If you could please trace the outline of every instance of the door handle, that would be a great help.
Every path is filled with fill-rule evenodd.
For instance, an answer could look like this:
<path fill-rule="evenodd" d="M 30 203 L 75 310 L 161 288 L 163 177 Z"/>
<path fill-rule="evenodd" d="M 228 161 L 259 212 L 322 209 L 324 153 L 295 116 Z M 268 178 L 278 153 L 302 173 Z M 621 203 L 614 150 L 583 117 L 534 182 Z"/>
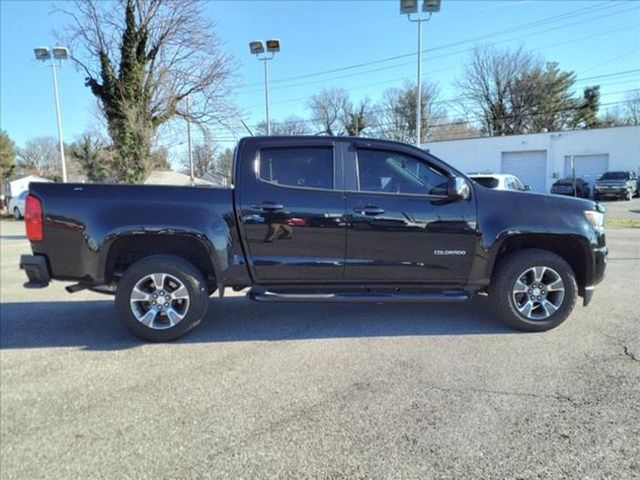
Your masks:
<path fill-rule="evenodd" d="M 354 212 L 359 213 L 365 215 L 378 215 L 382 214 L 386 211 L 376 206 L 372 206 L 366 205 L 368 206 L 360 207 L 356 207 L 354 208 Z"/>
<path fill-rule="evenodd" d="M 267 211 L 271 211 L 280 210 L 284 208 L 284 205 L 275 203 L 276 202 L 270 202 L 266 201 L 268 202 L 263 202 L 259 204 L 252 204 L 250 205 L 252 209 Z"/>

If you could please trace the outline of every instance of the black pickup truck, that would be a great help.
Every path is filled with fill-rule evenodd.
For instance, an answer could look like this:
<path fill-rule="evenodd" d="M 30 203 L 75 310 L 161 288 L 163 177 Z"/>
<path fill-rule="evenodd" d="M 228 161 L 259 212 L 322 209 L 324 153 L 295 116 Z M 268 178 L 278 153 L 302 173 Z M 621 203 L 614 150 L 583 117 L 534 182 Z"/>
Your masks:
<path fill-rule="evenodd" d="M 87 289 L 114 294 L 119 316 L 132 333 L 151 342 L 179 338 L 204 318 L 211 294 L 223 295 L 226 286 L 237 290 L 249 287 L 248 297 L 260 302 L 464 302 L 478 293 L 488 294 L 497 316 L 516 329 L 541 332 L 561 324 L 571 312 L 579 294 L 588 305 L 595 285 L 604 277 L 607 251 L 603 229 L 604 209 L 593 201 L 516 191 L 497 191 L 481 186 L 429 153 L 402 143 L 349 137 L 253 137 L 240 140 L 235 152 L 232 188 L 33 183 L 26 201 L 26 228 L 33 255 L 23 255 L 20 262 L 28 277 L 27 287 L 46 287 L 51 279 L 76 282 L 66 288 L 70 292 Z"/>

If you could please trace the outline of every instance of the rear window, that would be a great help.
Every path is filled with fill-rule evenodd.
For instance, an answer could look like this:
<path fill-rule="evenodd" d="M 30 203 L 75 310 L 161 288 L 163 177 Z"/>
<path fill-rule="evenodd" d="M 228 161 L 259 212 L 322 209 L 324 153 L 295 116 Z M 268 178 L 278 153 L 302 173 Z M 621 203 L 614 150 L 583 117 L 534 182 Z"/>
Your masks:
<path fill-rule="evenodd" d="M 305 188 L 334 189 L 334 168 L 333 149 L 329 147 L 298 148 L 291 147 L 289 148 L 266 148 L 261 150 L 259 174 L 262 180 L 273 184 Z"/>
<path fill-rule="evenodd" d="M 494 188 L 498 187 L 499 183 L 498 179 L 494 177 L 472 177 L 473 180 L 483 186 L 489 188 Z"/>

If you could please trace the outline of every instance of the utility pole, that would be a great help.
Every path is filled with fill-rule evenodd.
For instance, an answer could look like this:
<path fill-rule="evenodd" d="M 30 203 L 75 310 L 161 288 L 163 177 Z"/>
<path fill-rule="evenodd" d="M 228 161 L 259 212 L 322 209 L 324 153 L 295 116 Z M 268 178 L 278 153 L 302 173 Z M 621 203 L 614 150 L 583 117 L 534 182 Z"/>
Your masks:
<path fill-rule="evenodd" d="M 191 131 L 190 122 L 190 118 L 187 118 L 187 130 L 188 150 L 188 154 L 190 170 L 190 181 L 192 186 L 195 185 L 194 168 L 193 160 L 192 143 Z M 189 97 L 188 94 L 185 98 L 186 100 L 186 104 L 187 116 L 191 115 L 190 114 L 190 110 Z"/>
<path fill-rule="evenodd" d="M 570 158 L 571 160 L 572 173 L 573 183 L 573 192 L 575 198 L 577 195 L 577 183 L 576 176 L 575 163 L 575 159 L 573 155 L 572 154 Z"/>

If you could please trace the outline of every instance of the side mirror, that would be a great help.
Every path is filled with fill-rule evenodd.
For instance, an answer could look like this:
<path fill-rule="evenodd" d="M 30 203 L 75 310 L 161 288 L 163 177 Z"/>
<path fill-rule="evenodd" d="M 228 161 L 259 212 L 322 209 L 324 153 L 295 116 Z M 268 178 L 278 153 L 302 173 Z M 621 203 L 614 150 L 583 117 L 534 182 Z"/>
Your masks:
<path fill-rule="evenodd" d="M 530 191 L 532 190 L 530 186 L 531 185 L 524 185 L 523 187 L 523 191 Z"/>
<path fill-rule="evenodd" d="M 460 177 L 452 177 L 448 179 L 447 192 L 447 197 L 452 200 L 465 200 L 469 198 L 470 194 L 470 188 L 468 184 L 464 178 Z"/>

